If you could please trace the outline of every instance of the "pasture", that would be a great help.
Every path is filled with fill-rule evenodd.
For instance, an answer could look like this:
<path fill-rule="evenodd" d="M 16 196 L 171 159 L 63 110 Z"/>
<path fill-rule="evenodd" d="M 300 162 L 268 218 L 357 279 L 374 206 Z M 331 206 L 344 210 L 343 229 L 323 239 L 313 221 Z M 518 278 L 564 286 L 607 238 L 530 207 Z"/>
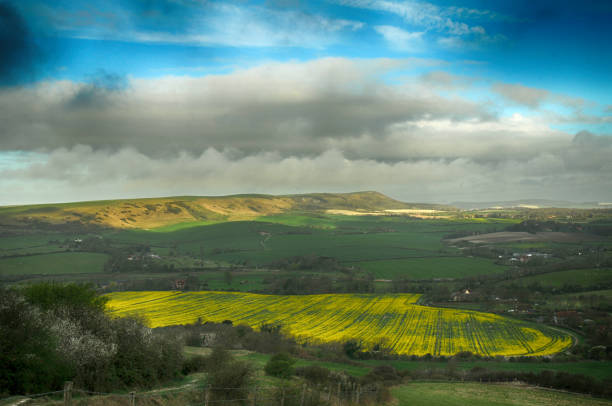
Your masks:
<path fill-rule="evenodd" d="M 485 274 L 502 273 L 507 267 L 494 264 L 491 260 L 479 258 L 458 257 L 440 257 L 418 258 L 409 258 L 392 260 L 372 261 L 365 261 L 350 263 L 370 273 L 377 278 L 384 279 L 414 279 L 453 278 L 462 278 L 476 275 Z"/>
<path fill-rule="evenodd" d="M 355 277 L 370 274 L 379 279 L 409 278 L 413 279 L 456 278 L 499 272 L 504 269 L 488 260 L 463 256 L 459 249 L 447 246 L 442 240 L 448 234 L 493 231 L 505 226 L 507 221 L 475 219 L 415 219 L 404 216 L 346 216 L 313 212 L 297 211 L 261 216 L 249 221 L 234 221 L 204 220 L 171 224 L 154 229 L 100 229 L 94 234 L 61 233 L 47 230 L 35 234 L 7 235 L 0 237 L 0 256 L 23 256 L 19 259 L 7 261 L 3 275 L 16 275 L 89 272 L 101 272 L 101 258 L 97 252 L 81 252 L 74 264 L 64 261 L 63 255 L 40 257 L 39 262 L 35 259 L 27 259 L 27 255 L 63 251 L 66 243 L 78 238 L 98 237 L 114 250 L 125 250 L 144 245 L 161 257 L 157 262 L 180 271 L 200 273 L 197 278 L 208 283 L 210 289 L 236 289 L 253 291 L 262 290 L 261 278 L 255 283 L 252 275 L 236 272 L 233 286 L 226 286 L 218 275 L 204 273 L 217 268 L 261 268 L 284 271 L 282 262 L 299 257 L 326 257 L 334 259 L 339 266 L 354 269 Z M 23 268 L 12 267 L 12 261 L 25 264 Z M 61 210 L 74 207 L 70 204 Z"/>
<path fill-rule="evenodd" d="M 452 383 L 441 382 L 431 383 L 418 382 L 396 387 L 391 392 L 397 400 L 397 406 L 463 406 L 468 404 L 472 406 L 572 406 L 578 405 L 587 406 L 610 406 L 612 402 L 608 400 L 599 399 L 589 396 L 548 390 L 520 384 L 494 384 L 462 383 L 458 382 Z"/>
<path fill-rule="evenodd" d="M 441 240 L 445 235 L 459 232 L 485 230 L 498 226 L 497 222 L 488 223 L 484 222 L 437 220 L 416 220 L 403 217 L 361 217 L 322 215 L 309 217 L 303 214 L 260 217 L 259 221 L 229 222 L 183 228 L 174 228 L 165 232 L 140 230 L 131 230 L 111 233 L 107 237 L 119 244 L 136 244 L 146 240 L 155 252 L 166 256 L 174 246 L 178 256 L 201 258 L 216 263 L 246 264 L 250 266 L 273 266 L 278 262 L 288 258 L 313 255 L 333 258 L 343 265 L 355 266 L 380 278 L 406 277 L 415 278 L 462 277 L 504 271 L 504 267 L 493 264 L 490 260 L 461 256 L 460 250 L 445 245 Z M 412 271 L 406 276 L 406 268 Z"/>
<path fill-rule="evenodd" d="M 109 299 L 108 308 L 116 316 L 138 315 L 145 318 L 151 327 L 158 327 L 193 323 L 197 320 L 219 322 L 230 319 L 236 324 L 246 324 L 257 329 L 263 324 L 280 324 L 286 333 L 295 337 L 298 341 L 314 343 L 356 341 L 360 342 L 364 350 L 385 349 L 399 354 L 418 355 L 451 355 L 463 351 L 487 355 L 527 356 L 553 354 L 568 348 L 572 343 L 572 337 L 557 330 L 505 318 L 497 315 L 466 310 L 448 309 L 421 306 L 414 304 L 420 295 L 412 294 L 377 295 L 367 294 L 334 294 L 293 296 L 261 295 L 231 292 L 117 292 L 106 295 Z"/>
<path fill-rule="evenodd" d="M 459 361 L 455 363 L 455 369 L 466 371 L 476 367 L 482 368 L 494 371 L 506 371 L 529 372 L 538 373 L 542 371 L 547 371 L 564 372 L 575 374 L 580 374 L 602 380 L 607 379 L 612 379 L 612 361 L 593 361 L 591 360 L 567 362 L 523 361 L 487 360 L 480 361 L 474 360 Z M 372 367 L 380 365 L 389 365 L 395 368 L 399 371 L 432 370 L 442 370 L 448 368 L 448 362 L 444 361 L 430 361 L 420 360 L 416 361 L 404 360 L 366 360 L 359 363 Z"/>
<path fill-rule="evenodd" d="M 93 273 L 99 273 L 103 271 L 104 264 L 108 257 L 106 254 L 79 252 L 63 252 L 59 253 L 3 258 L 0 259 L 0 276 L 13 275 L 53 275 L 70 274 Z"/>
<path fill-rule="evenodd" d="M 542 274 L 524 277 L 513 280 L 505 283 L 524 286 L 528 286 L 538 284 L 544 287 L 553 288 L 560 288 L 566 285 L 585 287 L 596 286 L 602 284 L 608 284 L 612 283 L 612 269 L 608 268 L 601 268 L 599 269 L 581 269 L 561 271 Z"/>

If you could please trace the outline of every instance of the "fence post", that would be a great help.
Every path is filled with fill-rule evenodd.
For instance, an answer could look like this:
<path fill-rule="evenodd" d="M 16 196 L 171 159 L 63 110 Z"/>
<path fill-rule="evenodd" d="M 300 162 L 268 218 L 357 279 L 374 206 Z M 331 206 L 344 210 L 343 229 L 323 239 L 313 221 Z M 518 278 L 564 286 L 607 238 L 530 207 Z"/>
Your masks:
<path fill-rule="evenodd" d="M 361 386 L 359 383 L 357 387 L 356 398 L 356 402 L 358 406 L 360 403 L 360 398 Z"/>
<path fill-rule="evenodd" d="M 307 384 L 303 384 L 302 389 L 301 399 L 300 406 L 304 406 L 305 401 L 306 385 Z"/>
<path fill-rule="evenodd" d="M 73 382 L 71 381 L 66 381 L 64 385 L 64 405 L 66 406 L 70 406 L 72 402 L 72 398 Z"/>
<path fill-rule="evenodd" d="M 338 406 L 341 406 L 341 382 L 338 383 L 337 396 L 337 402 Z"/>
<path fill-rule="evenodd" d="M 133 392 L 130 392 L 130 406 L 135 406 L 135 392 L 131 391 Z"/>
<path fill-rule="evenodd" d="M 205 406 L 209 406 L 210 392 L 210 386 L 209 384 L 206 388 L 205 397 Z"/>
<path fill-rule="evenodd" d="M 328 395 L 327 397 L 328 403 L 331 399 L 331 395 L 332 389 L 331 384 L 328 388 Z"/>
<path fill-rule="evenodd" d="M 285 395 L 285 391 L 284 382 L 281 390 L 281 401 L 280 406 L 284 406 Z"/>
<path fill-rule="evenodd" d="M 255 387 L 253 391 L 252 398 L 251 406 L 252 404 L 252 406 L 256 406 L 257 391 L 257 387 Z"/>

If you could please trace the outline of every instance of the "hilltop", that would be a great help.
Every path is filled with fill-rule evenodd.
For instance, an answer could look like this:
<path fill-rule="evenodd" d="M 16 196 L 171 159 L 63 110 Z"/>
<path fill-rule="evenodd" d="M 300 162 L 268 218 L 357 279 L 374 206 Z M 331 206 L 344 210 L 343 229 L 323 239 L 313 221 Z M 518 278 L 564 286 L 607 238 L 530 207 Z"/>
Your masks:
<path fill-rule="evenodd" d="M 439 210 L 453 210 L 449 206 L 400 202 L 378 192 L 368 191 L 349 193 L 319 193 L 273 196 L 275 195 L 237 195 L 213 197 L 201 196 L 186 196 L 114 200 L 53 204 L 0 207 L 0 224 L 9 225 L 40 224 L 66 224 L 70 223 L 115 228 L 149 229 L 185 223 L 212 223 L 228 221 L 253 220 L 260 217 L 287 213 L 306 212 L 310 213 L 323 212 L 349 214 L 387 214 L 410 213 L 421 210 L 429 213 Z"/>

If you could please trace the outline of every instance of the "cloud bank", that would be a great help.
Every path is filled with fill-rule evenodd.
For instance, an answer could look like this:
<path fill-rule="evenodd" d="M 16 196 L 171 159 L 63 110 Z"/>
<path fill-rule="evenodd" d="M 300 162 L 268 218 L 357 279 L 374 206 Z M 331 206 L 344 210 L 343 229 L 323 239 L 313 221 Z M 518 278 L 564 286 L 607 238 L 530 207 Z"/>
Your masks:
<path fill-rule="evenodd" d="M 583 131 L 575 135 L 551 127 L 545 117 L 518 114 L 502 115 L 500 107 L 485 99 L 481 101 L 461 97 L 450 90 L 471 86 L 469 79 L 438 71 L 410 78 L 389 80 L 390 75 L 417 67 L 443 67 L 441 61 L 414 59 L 405 60 L 324 58 L 305 62 L 268 63 L 226 74 L 201 77 L 169 76 L 151 79 L 119 76 L 99 71 L 90 82 L 52 81 L 25 87 L 1 88 L 0 95 L 0 189 L 11 192 L 2 194 L 0 204 L 53 201 L 188 194 L 201 195 L 256 192 L 261 193 L 293 193 L 313 191 L 377 190 L 406 201 L 448 202 L 458 200 L 493 200 L 541 197 L 570 200 L 612 200 L 612 138 Z M 513 88 L 507 94 L 523 104 L 539 105 L 540 94 Z M 13 151 L 24 151 L 17 158 Z"/>

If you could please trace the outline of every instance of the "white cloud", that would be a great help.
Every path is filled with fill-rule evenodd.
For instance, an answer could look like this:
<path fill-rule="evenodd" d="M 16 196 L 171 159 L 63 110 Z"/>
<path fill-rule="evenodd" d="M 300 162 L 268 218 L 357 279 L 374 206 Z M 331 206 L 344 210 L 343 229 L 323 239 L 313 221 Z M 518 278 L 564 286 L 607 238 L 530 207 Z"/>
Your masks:
<path fill-rule="evenodd" d="M 546 90 L 529 87 L 518 84 L 495 83 L 492 87 L 492 90 L 512 102 L 519 104 L 525 105 L 532 108 L 537 108 L 546 99 L 550 96 L 550 92 Z"/>
<path fill-rule="evenodd" d="M 106 88 L 99 96 L 105 102 L 75 106 L 74 100 L 90 85 L 68 81 L 47 82 L 28 87 L 4 88 L 0 93 L 0 151 L 35 151 L 21 156 L 0 152 L 0 190 L 11 190 L 1 196 L 0 204 L 54 200 L 73 200 L 182 194 L 291 193 L 310 191 L 345 191 L 374 189 L 408 201 L 494 200 L 541 197 L 583 200 L 612 199 L 612 138 L 583 133 L 576 136 L 550 128 L 550 117 L 537 110 L 528 115 L 502 116 L 487 103 L 468 100 L 457 93 L 441 95 L 435 91 L 469 87 L 470 79 L 436 71 L 399 83 L 386 81 L 390 73 L 411 73 L 414 66 L 439 68 L 441 61 L 418 60 L 326 58 L 304 62 L 268 63 L 223 74 L 194 77 L 129 78 L 127 87 Z M 512 88 L 509 94 L 523 103 L 539 105 L 541 92 Z M 99 93 L 90 91 L 87 96 L 95 99 Z"/>
<path fill-rule="evenodd" d="M 409 32 L 394 26 L 380 25 L 373 28 L 388 41 L 396 49 L 404 51 L 418 51 L 422 46 L 422 37 L 425 32 Z"/>
<path fill-rule="evenodd" d="M 78 38 L 114 40 L 132 42 L 173 43 L 208 46 L 212 45 L 256 47 L 290 47 L 321 48 L 339 41 L 339 37 L 343 32 L 359 30 L 365 25 L 361 22 L 344 19 L 338 19 L 287 9 L 275 9 L 262 6 L 237 5 L 220 2 L 209 2 L 197 7 L 191 7 L 183 9 L 179 16 L 167 16 L 168 21 L 174 20 L 175 29 L 147 29 L 145 25 L 139 23 L 143 15 L 136 13 L 123 15 L 121 19 L 114 14 L 86 20 L 86 24 L 80 19 L 87 11 L 75 15 L 71 18 L 66 18 L 66 12 L 48 8 L 47 13 L 56 16 L 52 21 L 60 21 L 54 26 L 66 35 Z"/>
<path fill-rule="evenodd" d="M 344 5 L 354 7 L 387 12 L 397 15 L 404 19 L 407 23 L 424 28 L 428 30 L 435 30 L 448 33 L 454 35 L 485 34 L 485 29 L 481 26 L 471 26 L 463 22 L 457 21 L 453 18 L 469 14 L 463 9 L 459 9 L 451 7 L 445 8 L 426 2 L 409 1 L 371 0 L 340 0 L 339 2 Z M 475 13 L 479 10 L 471 10 Z"/>
<path fill-rule="evenodd" d="M 603 143 L 595 136 L 584 136 L 577 142 L 564 138 L 559 145 L 530 154 L 526 160 L 518 150 L 508 151 L 504 159 L 482 160 L 467 157 L 441 158 L 433 143 L 430 147 L 431 157 L 390 162 L 384 162 L 371 159 L 352 159 L 336 148 L 308 157 L 286 156 L 273 152 L 261 152 L 237 158 L 230 152 L 224 152 L 211 148 L 198 155 L 183 153 L 163 158 L 149 157 L 130 147 L 113 152 L 82 146 L 52 150 L 44 159 L 35 159 L 26 167 L 0 170 L 0 187 L 11 192 L 2 196 L 1 204 L 65 201 L 168 195 L 211 195 L 241 193 L 298 193 L 312 191 L 345 192 L 359 190 L 377 190 L 406 201 L 495 200 L 542 197 L 573 200 L 610 200 L 612 163 L 607 159 L 612 149 L 612 143 Z M 524 152 L 531 146 L 545 145 L 539 137 L 532 144 L 525 138 Z M 483 134 L 480 140 L 484 147 L 494 147 Z"/>

